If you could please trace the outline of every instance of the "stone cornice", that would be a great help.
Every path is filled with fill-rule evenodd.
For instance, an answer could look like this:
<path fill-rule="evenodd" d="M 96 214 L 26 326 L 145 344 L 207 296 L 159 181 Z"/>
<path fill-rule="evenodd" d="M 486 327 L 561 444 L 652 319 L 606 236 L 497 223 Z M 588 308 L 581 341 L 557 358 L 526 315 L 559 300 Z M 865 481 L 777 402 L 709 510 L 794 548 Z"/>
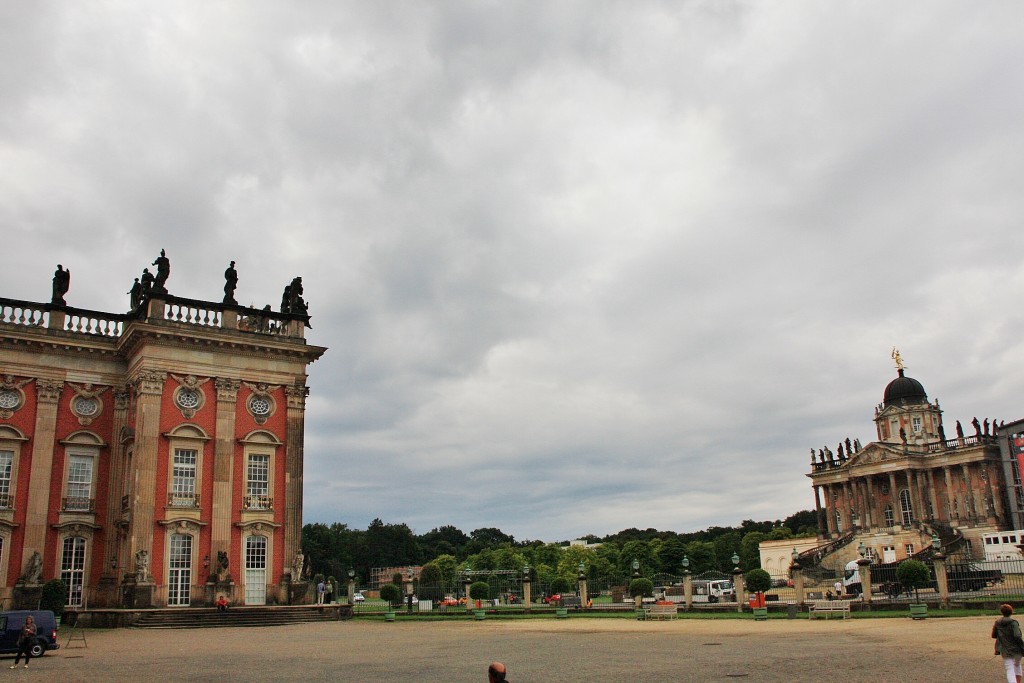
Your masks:
<path fill-rule="evenodd" d="M 206 351 L 222 349 L 235 356 L 264 358 L 269 355 L 289 357 L 302 360 L 307 364 L 315 361 L 326 352 L 326 348 L 307 344 L 302 337 L 272 336 L 260 335 L 218 328 L 170 323 L 134 322 L 129 325 L 118 341 L 118 350 L 127 357 L 135 353 L 141 345 L 152 344 L 187 349 L 202 349 Z"/>

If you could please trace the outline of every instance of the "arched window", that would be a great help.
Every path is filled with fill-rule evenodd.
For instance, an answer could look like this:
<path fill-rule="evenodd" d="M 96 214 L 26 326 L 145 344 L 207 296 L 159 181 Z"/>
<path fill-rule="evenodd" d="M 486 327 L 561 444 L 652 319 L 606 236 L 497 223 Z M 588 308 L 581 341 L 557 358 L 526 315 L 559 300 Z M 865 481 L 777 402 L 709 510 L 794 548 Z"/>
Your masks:
<path fill-rule="evenodd" d="M 267 563 L 268 541 L 267 537 L 259 535 L 246 536 L 244 565 L 245 587 L 245 605 L 259 605 L 266 604 Z"/>
<path fill-rule="evenodd" d="M 904 489 L 900 491 L 899 497 L 901 512 L 901 518 L 903 526 L 910 526 L 913 522 L 913 513 L 911 505 L 910 495 L 908 489 Z"/>

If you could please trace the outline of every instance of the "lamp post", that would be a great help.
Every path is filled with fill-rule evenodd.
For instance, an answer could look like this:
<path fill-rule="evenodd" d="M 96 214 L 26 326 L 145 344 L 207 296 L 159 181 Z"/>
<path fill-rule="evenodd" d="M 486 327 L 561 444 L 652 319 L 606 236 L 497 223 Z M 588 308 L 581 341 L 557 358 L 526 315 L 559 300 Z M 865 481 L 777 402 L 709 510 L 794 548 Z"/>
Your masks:
<path fill-rule="evenodd" d="M 791 556 L 791 561 L 790 572 L 793 584 L 795 595 L 795 603 L 801 606 L 804 602 L 804 583 L 802 567 L 799 563 L 799 554 L 794 546 Z"/>
<path fill-rule="evenodd" d="M 632 568 L 633 572 L 632 577 L 634 581 L 640 577 L 639 570 L 640 565 L 638 559 L 634 559 L 632 562 Z M 633 596 L 635 604 L 635 608 L 638 610 L 642 608 L 642 594 L 638 594 Z"/>
<path fill-rule="evenodd" d="M 530 610 L 531 602 L 531 578 L 529 565 L 524 565 L 522 572 L 523 593 L 524 609 Z"/>
<path fill-rule="evenodd" d="M 414 571 L 411 567 L 407 569 L 406 580 L 406 590 L 407 612 L 412 613 L 413 595 L 413 587 Z"/>
<path fill-rule="evenodd" d="M 870 605 L 872 598 L 872 592 L 870 570 L 871 560 L 868 556 L 868 550 L 863 540 L 858 544 L 858 552 L 861 558 L 857 560 L 863 603 Z"/>
<path fill-rule="evenodd" d="M 931 545 L 933 553 L 933 565 L 940 601 L 943 606 L 948 606 L 949 602 L 949 588 L 947 567 L 945 563 L 946 557 L 942 550 L 941 541 L 937 534 L 932 534 Z"/>
<path fill-rule="evenodd" d="M 581 561 L 578 566 L 578 580 L 580 603 L 581 607 L 586 607 L 588 602 L 586 572 L 586 565 Z"/>
<path fill-rule="evenodd" d="M 354 605 L 355 583 L 355 573 L 354 568 L 350 567 L 347 572 L 348 578 L 348 605 Z"/>
<path fill-rule="evenodd" d="M 468 611 L 470 605 L 470 589 L 471 581 L 470 574 L 471 568 L 468 563 L 464 565 L 463 574 L 463 578 L 465 594 L 466 606 Z"/>
<path fill-rule="evenodd" d="M 743 573 L 739 566 L 740 557 L 734 552 L 731 558 L 734 568 L 732 572 L 734 579 L 734 588 L 735 596 L 737 601 L 738 611 L 742 612 L 744 601 L 745 603 L 745 590 Z"/>
<path fill-rule="evenodd" d="M 688 556 L 684 554 L 684 558 L 681 561 L 684 586 L 684 602 L 687 610 L 692 609 L 693 599 L 693 578 L 689 569 L 690 563 Z"/>

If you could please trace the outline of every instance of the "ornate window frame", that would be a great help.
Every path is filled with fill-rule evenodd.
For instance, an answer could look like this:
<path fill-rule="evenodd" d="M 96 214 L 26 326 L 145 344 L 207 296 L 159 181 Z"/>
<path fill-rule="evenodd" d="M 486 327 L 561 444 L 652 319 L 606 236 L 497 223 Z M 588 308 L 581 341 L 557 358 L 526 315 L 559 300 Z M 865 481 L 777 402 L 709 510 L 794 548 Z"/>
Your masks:
<path fill-rule="evenodd" d="M 186 516 L 191 517 L 188 510 L 197 517 L 202 503 L 200 494 L 203 484 L 203 465 L 205 457 L 206 442 L 210 441 L 211 437 L 198 425 L 187 423 L 175 427 L 163 435 L 168 441 L 168 453 L 166 466 L 167 486 L 165 510 L 185 511 Z M 196 450 L 195 477 L 194 491 L 186 497 L 173 492 L 175 455 L 177 450 L 186 451 Z"/>
<path fill-rule="evenodd" d="M 13 517 L 17 491 L 18 473 L 21 456 L 22 444 L 29 440 L 17 429 L 8 425 L 0 425 L 0 450 L 12 452 L 12 463 L 8 494 L 5 499 L 0 495 L 0 523 L 4 520 L 13 521 Z"/>
<path fill-rule="evenodd" d="M 278 449 L 285 444 L 276 435 L 266 430 L 254 430 L 238 441 L 243 447 L 243 473 L 242 510 L 243 514 L 255 514 L 272 518 L 274 507 L 276 462 Z M 264 495 L 250 493 L 249 480 L 249 467 L 251 456 L 268 456 L 268 473 L 267 490 Z"/>
<path fill-rule="evenodd" d="M 65 453 L 62 477 L 62 493 L 61 510 L 63 514 L 95 516 L 97 500 L 98 484 L 98 478 L 101 450 L 108 445 L 95 433 L 83 430 L 71 434 L 59 443 L 64 446 Z M 69 496 L 70 473 L 72 460 L 77 457 L 90 459 L 90 473 L 88 504 L 84 500 L 73 500 L 83 497 L 77 496 Z"/>
<path fill-rule="evenodd" d="M 176 535 L 187 535 L 192 536 L 191 575 L 191 585 L 190 596 L 201 596 L 199 589 L 206 581 L 207 577 L 202 575 L 201 572 L 209 571 L 209 568 L 204 568 L 200 558 L 201 529 L 208 523 L 182 516 L 176 516 L 170 519 L 161 520 L 157 523 L 164 527 L 163 542 L 163 554 L 164 560 L 161 569 L 163 573 L 161 582 L 165 591 L 169 578 L 171 551 L 171 536 Z"/>
<path fill-rule="evenodd" d="M 262 383 L 255 383 L 245 382 L 245 386 L 250 389 L 251 393 L 245 402 L 247 412 L 253 417 L 256 423 L 262 425 L 277 412 L 278 407 L 273 392 L 279 387 Z"/>
<path fill-rule="evenodd" d="M 11 375 L 5 375 L 0 382 L 0 392 L 15 398 L 12 405 L 10 399 L 6 399 L 0 407 L 0 419 L 10 419 L 19 410 L 25 406 L 26 402 L 26 398 L 25 393 L 22 387 L 31 382 L 31 379 L 27 379 L 18 381 Z"/>
<path fill-rule="evenodd" d="M 179 410 L 185 419 L 190 420 L 205 406 L 206 396 L 202 386 L 211 380 L 208 378 L 201 380 L 192 375 L 180 376 L 172 374 L 171 377 L 179 383 L 172 393 L 172 400 L 175 408 Z"/>

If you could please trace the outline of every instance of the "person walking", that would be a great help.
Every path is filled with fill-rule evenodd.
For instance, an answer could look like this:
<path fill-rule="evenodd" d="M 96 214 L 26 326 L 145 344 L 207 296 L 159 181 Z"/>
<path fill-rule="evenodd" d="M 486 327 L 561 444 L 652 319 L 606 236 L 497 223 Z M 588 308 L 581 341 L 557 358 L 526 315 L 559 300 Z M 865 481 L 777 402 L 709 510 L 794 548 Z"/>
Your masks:
<path fill-rule="evenodd" d="M 995 654 L 1002 657 L 1005 670 L 1007 683 L 1021 683 L 1022 670 L 1021 665 L 1021 659 L 1024 652 L 1024 642 L 1019 624 L 1016 620 L 1011 618 L 1013 607 L 1007 603 L 1000 606 L 1001 617 L 995 621 L 992 630 L 991 637 L 996 640 L 995 647 Z"/>
<path fill-rule="evenodd" d="M 28 615 L 17 639 L 18 651 L 14 663 L 10 668 L 13 669 L 17 667 L 23 653 L 25 657 L 24 668 L 28 668 L 30 660 L 32 656 L 32 648 L 37 644 L 37 628 L 32 616 Z"/>

